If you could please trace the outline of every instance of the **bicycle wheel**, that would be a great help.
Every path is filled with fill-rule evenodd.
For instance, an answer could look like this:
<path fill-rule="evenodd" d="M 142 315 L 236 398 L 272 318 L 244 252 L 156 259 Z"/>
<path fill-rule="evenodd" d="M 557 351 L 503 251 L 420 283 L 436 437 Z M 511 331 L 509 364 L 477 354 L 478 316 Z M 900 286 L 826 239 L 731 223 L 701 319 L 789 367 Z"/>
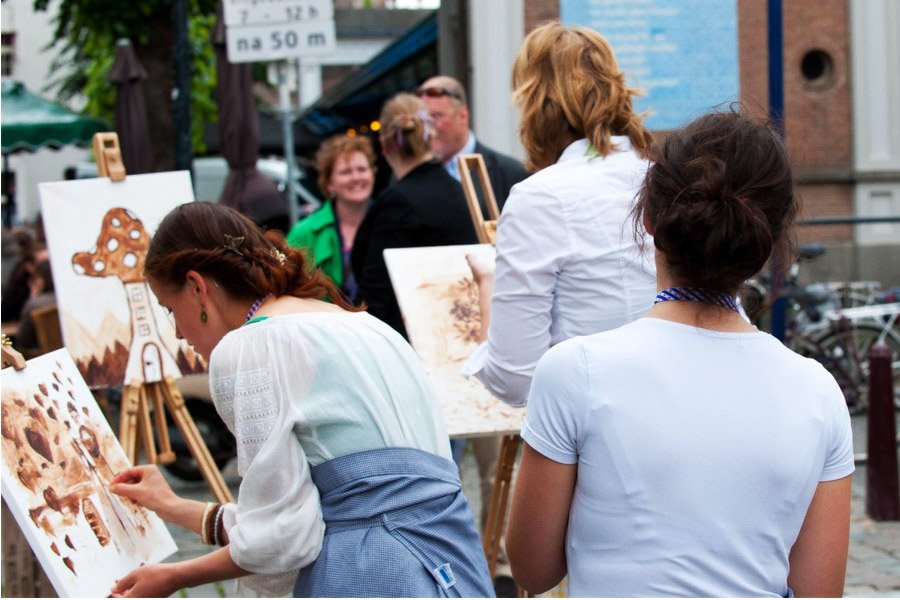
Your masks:
<path fill-rule="evenodd" d="M 872 345 L 882 337 L 884 329 L 876 323 L 864 323 L 850 323 L 850 328 L 846 331 L 830 329 L 817 338 L 804 340 L 795 350 L 801 354 L 818 360 L 835 378 L 843 392 L 851 414 L 862 414 L 868 409 L 869 369 L 868 353 Z M 883 337 L 892 354 L 891 364 L 894 387 L 894 404 L 896 409 L 900 410 L 900 335 L 891 329 Z"/>

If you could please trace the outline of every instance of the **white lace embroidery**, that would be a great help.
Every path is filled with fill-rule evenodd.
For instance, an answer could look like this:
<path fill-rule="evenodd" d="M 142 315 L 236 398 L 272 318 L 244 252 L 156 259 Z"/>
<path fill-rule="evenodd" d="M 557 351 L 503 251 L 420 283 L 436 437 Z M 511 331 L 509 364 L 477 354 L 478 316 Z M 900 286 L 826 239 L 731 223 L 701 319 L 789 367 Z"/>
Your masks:
<path fill-rule="evenodd" d="M 268 438 L 277 423 L 278 409 L 274 394 L 272 378 L 267 367 L 257 370 L 239 374 L 233 377 L 233 392 L 230 397 L 231 405 L 226 409 L 227 400 L 221 407 L 233 421 L 233 430 L 238 443 L 238 472 L 244 473 Z"/>
<path fill-rule="evenodd" d="M 234 396 L 234 376 L 229 376 L 217 377 L 211 381 L 211 387 L 212 397 L 217 409 L 227 428 L 234 434 L 234 416 L 233 412 Z"/>

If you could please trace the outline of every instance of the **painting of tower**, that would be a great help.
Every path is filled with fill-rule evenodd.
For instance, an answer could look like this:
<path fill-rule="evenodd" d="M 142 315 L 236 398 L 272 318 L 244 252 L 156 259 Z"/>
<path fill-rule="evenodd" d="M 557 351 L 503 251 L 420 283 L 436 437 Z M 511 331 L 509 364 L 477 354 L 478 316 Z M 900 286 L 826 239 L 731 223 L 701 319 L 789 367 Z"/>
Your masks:
<path fill-rule="evenodd" d="M 157 224 L 174 207 L 194 199 L 188 172 L 175 172 L 128 176 L 122 183 L 103 178 L 40 184 L 42 210 L 65 345 L 90 387 L 102 387 L 138 382 L 150 382 L 204 371 L 204 363 L 187 344 L 176 339 L 174 328 L 151 293 L 143 274 L 145 256 Z"/>

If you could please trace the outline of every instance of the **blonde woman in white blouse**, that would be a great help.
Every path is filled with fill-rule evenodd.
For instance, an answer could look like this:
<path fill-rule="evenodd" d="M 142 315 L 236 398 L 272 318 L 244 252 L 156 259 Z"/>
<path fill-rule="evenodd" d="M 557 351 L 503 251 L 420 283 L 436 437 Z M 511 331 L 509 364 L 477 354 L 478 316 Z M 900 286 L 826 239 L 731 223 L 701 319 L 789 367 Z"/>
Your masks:
<path fill-rule="evenodd" d="M 239 585 L 267 595 L 328 596 L 485 596 L 493 593 L 480 541 L 453 462 L 439 406 L 424 370 L 409 345 L 387 325 L 349 305 L 326 275 L 305 265 L 300 251 L 289 248 L 279 233 L 264 233 L 238 212 L 214 203 L 196 202 L 177 207 L 160 224 L 146 257 L 145 274 L 160 304 L 174 315 L 177 333 L 209 360 L 212 398 L 221 416 L 238 441 L 238 470 L 242 478 L 237 502 L 220 506 L 177 497 L 154 465 L 128 469 L 115 478 L 110 489 L 157 512 L 163 519 L 199 533 L 203 542 L 223 547 L 190 561 L 142 566 L 117 583 L 113 596 L 166 597 L 178 589 L 240 576 Z"/>
<path fill-rule="evenodd" d="M 651 305 L 656 292 L 653 260 L 642 255 L 627 218 L 649 164 L 646 157 L 652 138 L 631 106 L 636 91 L 626 87 L 610 46 L 600 34 L 585 28 L 567 28 L 554 22 L 535 29 L 526 38 L 513 66 L 514 98 L 521 111 L 520 137 L 527 154 L 527 169 L 538 172 L 512 188 L 498 225 L 496 275 L 477 265 L 472 265 L 484 296 L 490 297 L 485 341 L 464 366 L 463 375 L 478 377 L 495 396 L 512 405 L 524 405 L 537 361 L 552 346 L 571 337 L 595 333 L 621 326 L 641 316 Z"/>

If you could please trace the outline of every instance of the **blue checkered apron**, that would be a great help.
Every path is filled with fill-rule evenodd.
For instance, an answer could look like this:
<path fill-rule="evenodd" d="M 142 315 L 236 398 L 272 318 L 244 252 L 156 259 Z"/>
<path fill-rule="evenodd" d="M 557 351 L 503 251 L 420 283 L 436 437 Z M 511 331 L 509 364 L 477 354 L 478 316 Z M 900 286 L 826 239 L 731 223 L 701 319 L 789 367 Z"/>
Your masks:
<path fill-rule="evenodd" d="M 386 448 L 345 455 L 312 468 L 312 479 L 319 490 L 326 529 L 322 549 L 315 562 L 301 570 L 294 587 L 294 597 L 493 597 L 494 593 L 480 539 L 454 463 L 436 455 L 412 448 Z"/>

